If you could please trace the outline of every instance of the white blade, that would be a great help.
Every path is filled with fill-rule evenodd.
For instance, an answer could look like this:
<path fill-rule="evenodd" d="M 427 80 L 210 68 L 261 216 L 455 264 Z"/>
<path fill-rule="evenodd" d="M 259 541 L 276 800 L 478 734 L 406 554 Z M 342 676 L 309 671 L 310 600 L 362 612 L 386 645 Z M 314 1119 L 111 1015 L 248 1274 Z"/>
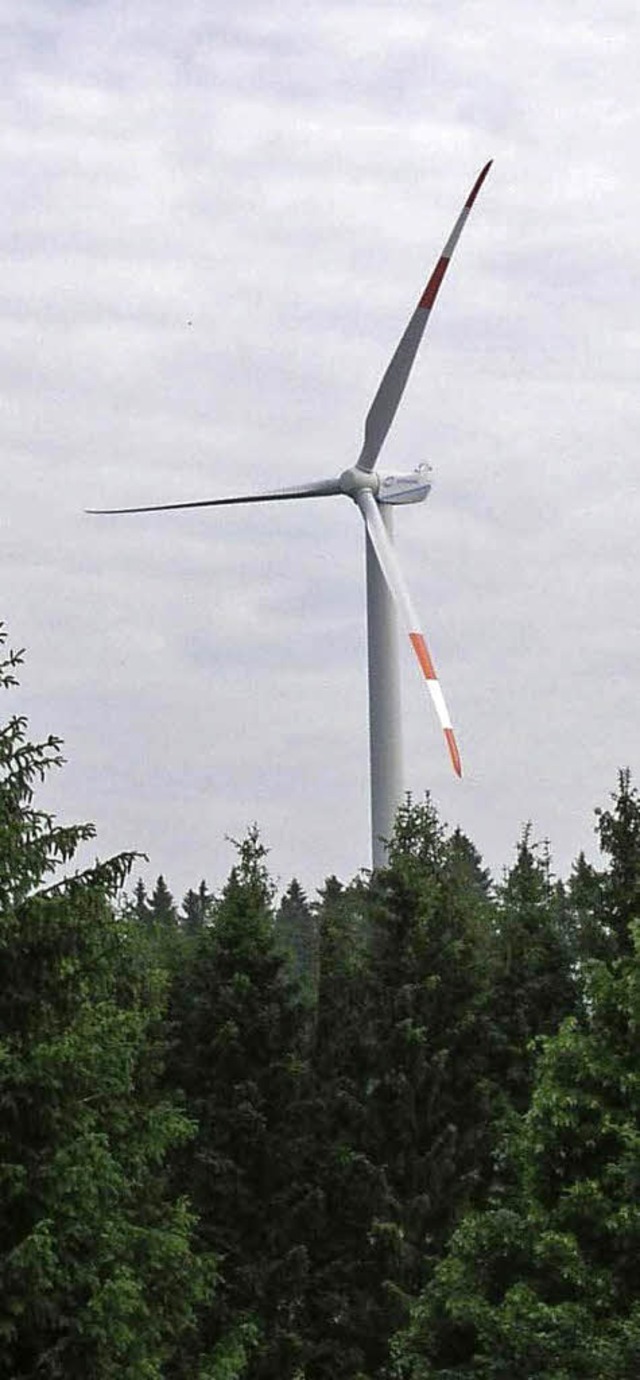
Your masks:
<path fill-rule="evenodd" d="M 490 160 L 478 177 L 458 218 L 422 295 L 382 379 L 366 419 L 364 441 L 357 466 L 368 471 L 373 469 L 400 402 L 429 316 L 456 245 L 474 202 L 491 166 Z"/>
<path fill-rule="evenodd" d="M 454 770 L 458 776 L 462 776 L 461 760 L 448 710 L 424 636 L 419 630 L 418 619 L 392 544 L 388 536 L 373 494 L 368 490 L 361 490 L 356 499 L 363 516 L 368 534 L 389 589 L 401 612 L 410 641 L 426 681 L 445 739 Z"/>
<path fill-rule="evenodd" d="M 207 500 L 183 502 L 102 510 L 85 510 L 91 515 L 108 515 L 165 511 L 253 503 L 335 495 L 343 492 L 337 480 L 328 480 L 314 482 L 286 489 Z"/>

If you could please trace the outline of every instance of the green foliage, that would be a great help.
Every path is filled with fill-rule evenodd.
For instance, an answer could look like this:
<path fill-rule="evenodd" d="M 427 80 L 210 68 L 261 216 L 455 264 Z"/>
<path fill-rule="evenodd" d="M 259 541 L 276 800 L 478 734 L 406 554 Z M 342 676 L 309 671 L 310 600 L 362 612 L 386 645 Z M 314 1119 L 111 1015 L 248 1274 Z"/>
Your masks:
<path fill-rule="evenodd" d="M 640 1212 L 636 1203 L 640 1173 L 640 928 L 633 924 L 623 933 L 622 914 L 631 919 L 640 871 L 640 854 L 635 852 L 635 873 L 631 867 L 638 803 L 624 774 L 613 811 L 607 816 L 603 838 L 611 857 L 611 873 L 600 879 L 600 894 L 609 899 L 611 911 L 601 908 L 600 919 L 621 957 L 591 963 L 585 974 L 585 1003 L 580 1018 L 570 1017 L 542 1043 L 531 1105 L 510 1138 L 511 1186 L 502 1199 L 465 1218 L 413 1311 L 410 1326 L 394 1343 L 395 1376 L 410 1380 L 477 1378 L 483 1380 L 625 1380 L 638 1373 L 640 1362 Z M 619 880 L 624 874 L 629 892 L 626 901 Z"/>
<path fill-rule="evenodd" d="M 12 1380 L 22 1377 L 125 1377 L 142 1380 L 160 1376 L 180 1337 L 194 1326 L 196 1307 L 210 1272 L 191 1250 L 192 1217 L 185 1202 L 169 1198 L 164 1167 L 169 1150 L 191 1134 L 191 1127 L 172 1099 L 159 1092 L 163 979 L 134 935 L 114 915 L 112 900 L 133 858 L 128 854 L 43 888 L 57 868 L 72 861 L 78 844 L 94 835 L 92 826 L 62 827 L 33 805 L 34 785 L 61 761 L 58 740 L 30 744 L 24 719 L 14 717 L 0 733 L 0 1268 L 0 1375 Z M 0 669 L 0 684 L 11 686 L 19 657 L 10 653 Z"/>
<path fill-rule="evenodd" d="M 294 976 L 313 1001 L 316 997 L 318 976 L 318 940 L 316 919 L 304 893 L 297 880 L 293 879 L 281 900 L 275 916 L 275 933 L 279 947 L 288 958 Z"/>
<path fill-rule="evenodd" d="M 66 875 L 93 825 L 63 827 L 34 804 L 34 789 L 61 760 L 59 740 L 30 743 L 24 719 L 13 717 L 0 736 L 0 1379 L 249 1380 L 579 1380 L 628 1380 L 640 1372 L 640 1210 L 635 1207 L 640 1183 L 640 799 L 623 771 L 610 808 L 597 813 L 603 867 L 579 857 L 566 886 L 553 879 L 548 855 L 523 831 L 510 872 L 495 887 L 470 839 L 443 827 L 430 800 L 405 802 L 398 815 L 386 868 L 343 885 L 331 876 L 313 903 L 294 880 L 278 905 L 257 827 L 236 844 L 236 861 L 219 898 L 202 883 L 177 907 L 162 874 L 150 895 L 140 880 L 130 901 L 120 895 L 133 853 Z M 8 652 L 0 664 L 0 685 L 13 685 L 20 655 Z"/>
<path fill-rule="evenodd" d="M 44 781 L 52 769 L 62 765 L 61 740 L 51 735 L 42 743 L 34 744 L 27 740 L 27 724 L 24 717 L 14 715 L 0 729 L 0 906 L 5 912 L 14 908 L 62 866 L 72 860 L 80 844 L 95 837 L 95 827 L 89 823 L 72 826 L 57 825 L 51 815 L 34 807 L 33 801 L 35 786 Z M 85 877 L 112 891 L 124 883 L 135 855 L 124 853 L 86 873 Z M 0 689 L 10 689 L 18 684 L 14 671 L 22 662 L 22 653 L 6 649 L 7 634 L 0 623 L 0 649 L 5 651 L 0 666 Z"/>
<path fill-rule="evenodd" d="M 316 1094 L 313 1169 L 313 1248 L 310 1252 L 305 1328 L 310 1347 L 306 1373 L 318 1380 L 378 1374 L 386 1359 L 389 1336 L 404 1314 L 406 1292 L 420 1285 L 426 1252 L 436 1252 L 465 1203 L 474 1197 L 485 1169 L 488 1144 L 486 991 L 489 932 L 487 922 L 488 886 L 476 853 L 461 835 L 448 838 L 428 800 L 417 806 L 408 801 L 399 815 L 388 868 L 367 883 L 359 879 L 346 889 L 330 878 L 319 906 L 320 970 L 313 1061 Z"/>
<path fill-rule="evenodd" d="M 495 912 L 494 971 L 492 985 L 492 1013 L 495 1037 L 494 1072 L 511 1106 L 521 1113 L 529 1104 L 535 1067 L 537 1038 L 555 1032 L 564 1017 L 577 1010 L 579 1001 L 576 968 L 576 951 L 572 927 L 568 920 L 563 890 L 553 883 L 548 855 L 531 842 L 528 827 L 520 839 L 515 862 L 497 890 Z"/>
<path fill-rule="evenodd" d="M 203 929 L 210 919 L 211 908 L 213 899 L 208 892 L 204 879 L 200 884 L 198 890 L 189 889 L 183 900 L 181 922 L 185 934 L 195 936 Z"/>
<path fill-rule="evenodd" d="M 614 957 L 632 951 L 632 924 L 640 919 L 640 797 L 631 784 L 630 771 L 619 771 L 617 792 L 613 797 L 613 810 L 596 810 L 598 834 L 601 850 L 609 860 L 609 867 L 601 879 L 600 919 L 603 932 L 608 942 L 608 956 Z"/>
<path fill-rule="evenodd" d="M 273 888 L 265 865 L 266 852 L 254 828 L 237 847 L 238 857 L 219 901 L 212 905 L 209 925 L 195 938 L 175 983 L 171 1007 L 175 1038 L 170 1061 L 170 1079 L 183 1090 L 189 1113 L 198 1124 L 197 1136 L 176 1160 L 175 1181 L 182 1191 L 188 1189 L 199 1217 L 198 1238 L 203 1248 L 221 1257 L 222 1286 L 202 1315 L 201 1332 L 206 1352 L 219 1368 L 223 1354 L 233 1366 L 245 1352 L 253 1375 L 288 1376 L 294 1372 L 299 1346 L 296 1330 L 300 1272 L 304 1273 L 304 1251 L 298 1251 L 292 1213 L 300 1184 L 299 1155 L 300 1120 L 306 1076 L 304 1051 L 308 1018 L 274 939 Z M 259 1347 L 249 1347 L 257 1326 L 260 1331 Z"/>
<path fill-rule="evenodd" d="M 150 923 L 157 927 L 171 929 L 177 925 L 177 910 L 172 896 L 163 876 L 159 875 L 148 903 Z"/>

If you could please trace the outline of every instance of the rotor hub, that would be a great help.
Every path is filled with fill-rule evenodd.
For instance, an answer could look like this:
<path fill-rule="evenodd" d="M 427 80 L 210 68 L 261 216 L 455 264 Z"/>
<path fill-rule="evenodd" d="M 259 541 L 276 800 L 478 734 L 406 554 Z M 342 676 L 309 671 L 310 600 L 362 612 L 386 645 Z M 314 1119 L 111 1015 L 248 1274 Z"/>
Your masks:
<path fill-rule="evenodd" d="M 380 480 L 378 475 L 355 466 L 342 471 L 338 481 L 343 493 L 351 497 L 356 501 L 358 493 L 367 490 L 377 496 L 380 486 Z"/>

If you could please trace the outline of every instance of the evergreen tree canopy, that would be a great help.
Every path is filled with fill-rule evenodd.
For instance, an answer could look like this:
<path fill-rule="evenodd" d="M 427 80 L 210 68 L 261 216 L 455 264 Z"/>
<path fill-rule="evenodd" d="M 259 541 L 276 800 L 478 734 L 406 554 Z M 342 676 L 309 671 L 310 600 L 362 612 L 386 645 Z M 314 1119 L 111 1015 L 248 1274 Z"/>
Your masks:
<path fill-rule="evenodd" d="M 602 867 L 580 855 L 565 886 L 552 878 L 548 854 L 523 831 L 512 868 L 496 887 L 470 839 L 441 825 L 430 798 L 399 810 L 386 867 L 343 884 L 331 876 L 312 903 L 294 879 L 278 904 L 256 825 L 236 845 L 236 860 L 220 896 L 189 888 L 179 910 L 161 873 L 150 895 L 140 879 L 129 902 L 121 894 L 133 853 L 74 872 L 78 846 L 95 836 L 92 824 L 62 827 L 35 803 L 34 790 L 61 761 L 59 740 L 30 743 L 24 719 L 13 717 L 0 732 L 0 1380 L 112 1380 L 428 1380 L 628 1380 L 640 1373 L 640 1213 L 635 1204 L 640 1176 L 640 799 L 623 771 L 610 807 L 597 813 Z M 14 685 L 19 653 L 0 661 L 0 688 Z"/>
<path fill-rule="evenodd" d="M 631 782 L 629 769 L 620 771 L 618 778 L 618 789 L 613 798 L 613 809 L 596 811 L 600 849 L 609 860 L 609 865 L 601 879 L 600 918 L 604 932 L 609 942 L 609 953 L 613 956 L 631 952 L 633 944 L 632 922 L 640 920 L 640 797 Z"/>
<path fill-rule="evenodd" d="M 629 1380 L 640 1371 L 640 1211 L 636 1203 L 640 1169 L 640 925 L 633 919 L 640 874 L 640 850 L 636 850 L 638 803 L 626 773 L 622 773 L 613 810 L 599 815 L 602 841 L 611 857 L 610 871 L 599 880 L 600 924 L 618 957 L 592 961 L 584 967 L 585 999 L 579 1015 L 566 1018 L 556 1033 L 545 1038 L 535 1072 L 532 1105 L 512 1132 L 508 1150 L 511 1169 L 510 1185 L 485 1210 L 468 1215 L 454 1233 L 451 1244 L 413 1310 L 410 1327 L 395 1340 L 395 1376 L 415 1380 L 439 1376 L 451 1380 Z M 596 893 L 588 886 L 589 906 Z"/>
<path fill-rule="evenodd" d="M 572 1017 L 546 1043 L 537 1074 L 532 1104 L 512 1145 L 516 1184 L 506 1202 L 465 1219 L 414 1312 L 410 1328 L 396 1343 L 397 1375 L 411 1380 L 476 1378 L 480 1380 L 631 1380 L 640 1368 L 640 1210 L 637 1201 L 640 1166 L 640 968 L 636 954 L 592 969 L 589 984 L 590 1015 L 586 1028 Z"/>
<path fill-rule="evenodd" d="M 158 1378 L 195 1320 L 195 1309 L 205 1284 L 205 1271 L 190 1249 L 191 1218 L 185 1202 L 172 1201 L 166 1190 L 164 1165 L 169 1150 L 191 1134 L 190 1124 L 158 1087 L 163 983 L 138 941 L 115 917 L 110 901 L 126 875 L 133 857 L 126 854 L 45 887 L 56 869 L 72 860 L 79 843 L 94 835 L 91 825 L 63 827 L 33 805 L 34 784 L 61 762 L 58 739 L 31 744 L 24 719 L 13 717 L 0 732 L 0 1358 L 0 1376 L 12 1380 L 34 1376 L 110 1380 L 115 1374 L 135 1380 Z M 19 656 L 10 653 L 0 667 L 0 686 L 11 686 Z"/>
<path fill-rule="evenodd" d="M 300 1183 L 299 1164 L 300 1113 L 306 1077 L 304 1051 L 307 1017 L 274 939 L 273 889 L 265 865 L 266 852 L 254 827 L 237 846 L 238 858 L 220 898 L 212 907 L 210 925 L 196 938 L 174 990 L 172 1012 L 175 1035 L 170 1070 L 172 1082 L 184 1090 L 188 1111 L 198 1124 L 197 1138 L 185 1148 L 176 1165 L 177 1181 L 184 1190 L 188 1188 L 199 1217 L 198 1235 L 201 1245 L 221 1258 L 222 1286 L 203 1315 L 203 1334 L 207 1348 L 216 1348 L 224 1336 L 248 1328 L 259 1331 L 259 1345 L 251 1352 L 250 1375 L 286 1378 L 295 1374 L 299 1349 L 296 1316 L 306 1256 L 296 1237 L 294 1206 Z"/>
<path fill-rule="evenodd" d="M 552 882 L 548 856 L 532 843 L 528 827 L 518 844 L 516 860 L 496 894 L 494 971 L 492 981 L 492 1012 L 495 1036 L 495 1073 L 512 1106 L 519 1112 L 526 1110 L 529 1102 L 535 1065 L 537 1038 L 555 1032 L 564 1017 L 577 1009 L 576 954 L 571 926 L 568 922 L 563 891 Z"/>
<path fill-rule="evenodd" d="M 311 996 L 315 997 L 317 984 L 318 948 L 316 920 L 304 892 L 294 877 L 282 898 L 275 916 L 275 932 L 279 946 L 289 959 L 294 976 L 304 987 Z"/>
<path fill-rule="evenodd" d="M 212 899 L 208 892 L 204 879 L 200 884 L 198 890 L 189 889 L 183 900 L 181 921 L 185 934 L 197 935 L 209 921 Z"/>
<path fill-rule="evenodd" d="M 159 927 L 172 928 L 177 924 L 177 910 L 172 896 L 163 876 L 159 875 L 148 903 L 149 907 L 149 915 L 151 923 Z"/>
<path fill-rule="evenodd" d="M 465 1203 L 473 1199 L 486 1169 L 488 1143 L 486 994 L 489 942 L 487 887 L 479 860 L 462 836 L 448 839 L 429 800 L 417 806 L 408 801 L 399 814 L 387 870 L 343 889 L 333 878 L 326 884 L 319 909 L 320 965 L 314 1061 L 317 1091 L 315 1173 L 316 1240 L 311 1255 L 306 1332 L 315 1341 L 304 1373 L 315 1380 L 378 1374 L 386 1363 L 389 1336 L 403 1314 L 405 1293 L 421 1283 L 425 1251 L 436 1252 Z"/>

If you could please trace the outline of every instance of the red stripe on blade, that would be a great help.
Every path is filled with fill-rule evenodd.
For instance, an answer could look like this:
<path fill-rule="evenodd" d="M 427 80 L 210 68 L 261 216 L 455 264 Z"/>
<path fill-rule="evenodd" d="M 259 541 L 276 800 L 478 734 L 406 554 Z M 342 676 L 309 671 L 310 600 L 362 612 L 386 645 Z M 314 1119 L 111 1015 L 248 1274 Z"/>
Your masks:
<path fill-rule="evenodd" d="M 432 307 L 438 292 L 440 286 L 449 264 L 449 259 L 445 257 L 441 257 L 435 267 L 418 305 L 420 308 L 429 309 Z"/>
<path fill-rule="evenodd" d="M 485 166 L 479 175 L 465 204 L 467 208 L 471 208 L 490 169 L 492 165 L 492 159 Z"/>
<path fill-rule="evenodd" d="M 446 727 L 444 732 L 452 763 L 457 776 L 462 777 L 462 769 L 460 756 L 453 730 Z"/>
<path fill-rule="evenodd" d="M 436 673 L 427 648 L 426 643 L 422 634 L 411 632 L 409 637 L 426 679 L 431 680 L 437 680 Z"/>

